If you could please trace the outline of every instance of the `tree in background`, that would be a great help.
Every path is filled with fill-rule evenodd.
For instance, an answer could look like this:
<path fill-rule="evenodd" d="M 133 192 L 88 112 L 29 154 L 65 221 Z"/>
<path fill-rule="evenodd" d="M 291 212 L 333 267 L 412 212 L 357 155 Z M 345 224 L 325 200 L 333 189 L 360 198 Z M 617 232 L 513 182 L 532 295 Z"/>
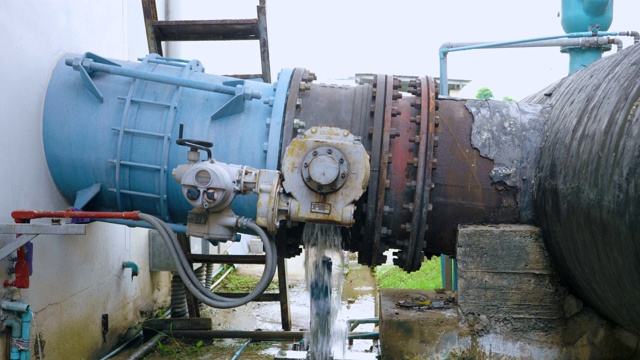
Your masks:
<path fill-rule="evenodd" d="M 476 99 L 493 99 L 493 95 L 494 96 L 491 90 L 486 87 L 483 87 L 477 90 Z"/>
<path fill-rule="evenodd" d="M 502 101 L 509 102 L 517 102 L 516 100 L 507 96 L 504 96 L 502 100 Z"/>

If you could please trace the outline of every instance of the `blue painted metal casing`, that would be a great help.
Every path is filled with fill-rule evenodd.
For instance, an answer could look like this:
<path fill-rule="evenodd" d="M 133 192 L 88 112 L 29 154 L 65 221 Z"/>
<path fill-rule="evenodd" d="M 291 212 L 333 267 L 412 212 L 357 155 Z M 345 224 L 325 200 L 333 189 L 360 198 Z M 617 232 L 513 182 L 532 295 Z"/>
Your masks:
<path fill-rule="evenodd" d="M 569 53 L 570 57 L 569 66 L 569 75 L 581 69 L 602 58 L 602 53 L 606 50 L 603 48 L 590 48 L 568 47 L 561 50 L 563 52 Z"/>
<path fill-rule="evenodd" d="M 46 94 L 43 119 L 43 139 L 46 158 L 52 177 L 63 196 L 73 205 L 77 192 L 99 184 L 100 190 L 88 206 L 103 210 L 137 210 L 156 215 L 168 222 L 185 223 L 188 211 L 192 208 L 183 197 L 180 186 L 171 175 L 172 169 L 187 162 L 187 148 L 174 144 L 178 137 L 180 124 L 184 124 L 184 138 L 210 141 L 214 143 L 213 158 L 218 161 L 260 168 L 275 169 L 278 163 L 284 111 L 293 70 L 283 70 L 276 84 L 204 74 L 201 62 L 163 58 L 153 54 L 138 63 L 104 60 L 103 64 L 121 69 L 135 69 L 148 74 L 161 74 L 202 84 L 218 84 L 237 89 L 240 99 L 231 94 L 197 89 L 109 74 L 102 71 L 88 71 L 89 79 L 83 79 L 78 64 L 89 58 L 101 61 L 99 57 L 88 53 L 83 57 L 68 55 L 59 61 L 52 74 Z M 255 218 L 257 195 L 237 196 L 232 208 L 238 215 Z M 243 95 L 249 88 L 262 94 L 262 99 L 247 99 Z M 65 65 L 65 59 L 76 58 L 74 67 Z M 90 91 L 91 86 L 95 86 L 103 101 Z"/>
<path fill-rule="evenodd" d="M 613 0 L 562 0 L 562 17 L 561 21 L 563 29 L 567 33 L 590 31 L 607 31 L 611 25 L 613 18 Z M 600 59 L 603 52 L 610 49 L 610 45 L 596 48 L 566 47 L 561 50 L 570 54 L 569 74 L 573 73 Z"/>
<path fill-rule="evenodd" d="M 592 31 L 592 27 L 599 25 L 599 31 L 607 31 L 611 25 L 613 18 L 613 0 L 562 0 L 561 10 L 562 16 L 561 22 L 563 28 L 566 33 Z"/>

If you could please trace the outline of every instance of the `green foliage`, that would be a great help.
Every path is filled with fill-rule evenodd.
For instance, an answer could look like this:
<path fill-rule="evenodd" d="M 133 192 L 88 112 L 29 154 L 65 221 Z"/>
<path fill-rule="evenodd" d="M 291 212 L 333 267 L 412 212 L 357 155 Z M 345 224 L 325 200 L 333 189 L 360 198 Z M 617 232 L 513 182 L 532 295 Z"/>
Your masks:
<path fill-rule="evenodd" d="M 476 99 L 493 99 L 494 96 L 491 90 L 486 87 L 479 88 L 476 94 Z"/>
<path fill-rule="evenodd" d="M 217 292 L 232 292 L 247 293 L 253 291 L 259 281 L 259 278 L 251 276 L 246 276 L 240 275 L 234 270 L 232 270 L 219 285 L 215 290 Z M 273 280 L 267 289 L 267 291 L 272 290 L 278 290 L 277 280 Z"/>
<path fill-rule="evenodd" d="M 205 348 L 203 340 L 199 340 L 194 343 L 188 341 L 187 339 L 179 340 L 170 336 L 163 341 L 158 341 L 158 347 L 160 354 L 163 357 L 167 356 L 176 359 L 184 359 L 194 355 L 200 355 L 211 351 L 211 346 Z"/>
<path fill-rule="evenodd" d="M 163 345 L 162 341 L 158 341 L 158 347 L 163 355 L 177 355 L 178 353 L 178 347 L 174 347 L 170 345 Z"/>
<path fill-rule="evenodd" d="M 417 271 L 408 274 L 396 266 L 390 265 L 383 265 L 375 268 L 376 276 L 379 288 L 392 288 L 413 289 L 430 290 L 442 287 L 440 259 L 437 257 L 432 257 L 432 259 L 423 262 L 421 268 Z"/>
<path fill-rule="evenodd" d="M 509 102 L 516 102 L 518 101 L 514 99 L 507 96 L 504 96 L 502 100 L 502 101 Z"/>

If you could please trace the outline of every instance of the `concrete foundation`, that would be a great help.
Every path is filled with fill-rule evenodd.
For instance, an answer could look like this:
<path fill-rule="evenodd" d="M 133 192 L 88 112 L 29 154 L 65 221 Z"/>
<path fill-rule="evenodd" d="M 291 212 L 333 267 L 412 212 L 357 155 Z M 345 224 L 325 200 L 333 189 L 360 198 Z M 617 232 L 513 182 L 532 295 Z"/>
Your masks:
<path fill-rule="evenodd" d="M 450 296 L 427 291 L 384 289 L 380 291 L 380 340 L 383 359 L 615 359 L 640 359 L 640 338 L 601 317 L 575 297 L 562 285 L 552 266 L 538 228 L 524 225 L 501 225 L 497 226 L 461 226 L 458 231 L 458 285 L 457 304 L 448 309 L 433 309 L 429 307 L 406 308 L 402 302 L 429 299 L 435 299 Z"/>

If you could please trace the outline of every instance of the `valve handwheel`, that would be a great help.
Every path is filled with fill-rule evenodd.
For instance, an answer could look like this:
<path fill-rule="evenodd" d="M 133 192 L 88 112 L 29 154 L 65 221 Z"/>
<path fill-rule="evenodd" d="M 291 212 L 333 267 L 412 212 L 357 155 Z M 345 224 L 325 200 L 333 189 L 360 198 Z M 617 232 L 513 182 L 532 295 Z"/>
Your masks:
<path fill-rule="evenodd" d="M 182 146 L 186 146 L 190 147 L 190 151 L 195 151 L 202 150 L 206 152 L 208 157 L 207 160 L 211 160 L 212 156 L 211 149 L 214 144 L 208 141 L 191 139 L 183 139 L 183 124 L 180 124 L 179 129 L 179 137 L 176 141 L 176 144 Z"/>

